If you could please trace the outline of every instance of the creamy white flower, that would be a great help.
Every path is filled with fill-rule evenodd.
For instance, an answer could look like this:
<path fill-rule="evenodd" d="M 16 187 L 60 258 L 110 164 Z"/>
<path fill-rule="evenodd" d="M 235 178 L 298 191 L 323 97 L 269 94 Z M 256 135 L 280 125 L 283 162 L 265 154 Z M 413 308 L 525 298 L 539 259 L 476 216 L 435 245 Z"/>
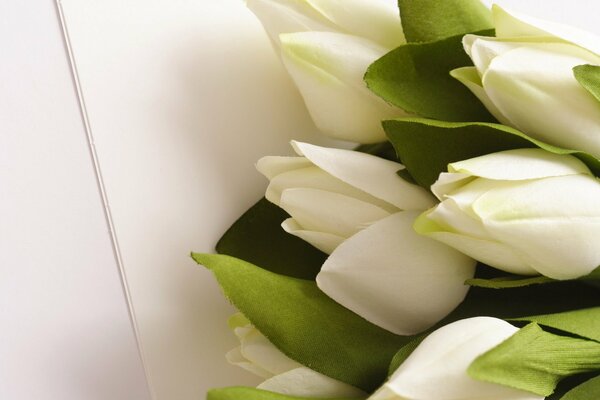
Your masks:
<path fill-rule="evenodd" d="M 502 320 L 488 317 L 475 317 L 454 322 L 435 331 L 424 340 L 376 393 L 368 399 L 373 400 L 537 400 L 541 400 L 545 397 L 497 384 L 478 381 L 468 376 L 467 369 L 476 358 L 495 347 L 518 331 L 516 327 Z"/>
<path fill-rule="evenodd" d="M 570 155 L 558 155 L 539 149 L 519 149 L 490 154 L 468 160 L 450 164 L 447 173 L 442 173 L 431 189 L 441 201 L 439 205 L 420 216 L 415 223 L 416 231 L 447 244 L 476 259 L 496 268 L 512 273 L 527 275 L 541 274 L 556 279 L 572 279 L 588 274 L 600 264 L 600 183 L 580 160 Z"/>
<path fill-rule="evenodd" d="M 361 143 L 372 143 L 386 141 L 385 133 L 381 125 L 382 120 L 407 115 L 404 111 L 388 104 L 369 90 L 362 79 L 369 65 L 389 51 L 389 49 L 361 37 L 346 34 L 329 32 L 301 32 L 280 35 L 283 62 L 299 90 L 314 122 L 321 132 L 334 138 Z"/>
<path fill-rule="evenodd" d="M 257 15 L 276 46 L 281 48 L 282 60 L 300 92 L 314 122 L 322 133 L 335 138 L 360 143 L 372 143 L 385 141 L 385 134 L 381 125 L 382 120 L 407 115 L 404 111 L 390 105 L 367 89 L 363 77 L 369 65 L 389 51 L 405 42 L 396 0 L 248 0 L 247 5 Z"/>
<path fill-rule="evenodd" d="M 230 326 L 240 341 L 240 346 L 227 353 L 226 357 L 229 362 L 245 369 L 265 379 L 267 379 L 256 388 L 293 396 L 338 398 L 364 397 L 365 393 L 361 390 L 347 384 L 326 376 L 306 367 L 283 354 L 240 313 L 232 316 L 229 321 Z"/>
<path fill-rule="evenodd" d="M 600 65 L 600 37 L 565 26 L 546 22 L 523 16 L 511 14 L 494 5 L 493 12 L 496 29 L 496 38 L 468 35 L 464 37 L 464 47 L 476 66 L 463 68 L 452 71 L 452 75 L 465 84 L 501 123 L 512 126 L 537 139 L 562 147 L 585 151 L 600 158 L 600 103 L 574 78 L 573 67 L 585 64 Z"/>
<path fill-rule="evenodd" d="M 292 216 L 282 224 L 285 230 L 307 241 L 330 255 L 316 279 L 319 288 L 334 300 L 373 323 L 397 334 L 413 334 L 428 328 L 445 316 L 463 300 L 468 288 L 463 282 L 474 275 L 475 261 L 451 248 L 416 234 L 412 228 L 414 220 L 420 212 L 436 204 L 434 197 L 422 188 L 407 182 L 397 175 L 397 171 L 404 169 L 404 165 L 367 154 L 346 150 L 324 148 L 304 143 L 293 142 L 294 149 L 301 157 L 264 157 L 256 167 L 271 180 L 266 192 L 267 199 L 280 206 Z"/>
<path fill-rule="evenodd" d="M 246 0 L 247 6 L 259 19 L 274 43 L 279 43 L 279 34 L 284 33 L 311 31 L 334 32 L 356 35 L 372 41 L 390 49 L 406 43 L 402 30 L 398 8 L 396 0 Z"/>
<path fill-rule="evenodd" d="M 375 222 L 402 210 L 424 210 L 436 204 L 435 198 L 423 188 L 407 182 L 397 175 L 397 171 L 404 169 L 404 165 L 367 154 L 354 151 L 321 147 L 302 142 L 292 142 L 292 146 L 300 157 L 265 157 L 258 161 L 257 169 L 271 181 L 266 191 L 266 198 L 286 211 L 291 217 L 284 222 L 282 226 L 288 232 L 305 240 L 326 253 L 330 253 L 346 239 Z"/>

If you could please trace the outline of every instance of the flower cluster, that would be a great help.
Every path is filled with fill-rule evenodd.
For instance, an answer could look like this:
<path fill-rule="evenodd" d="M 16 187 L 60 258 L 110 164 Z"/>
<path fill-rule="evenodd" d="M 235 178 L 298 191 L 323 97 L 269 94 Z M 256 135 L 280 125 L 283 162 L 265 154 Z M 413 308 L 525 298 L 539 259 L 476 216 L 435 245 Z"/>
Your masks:
<path fill-rule="evenodd" d="M 216 247 L 223 255 L 194 255 L 197 261 L 212 269 L 230 301 L 244 314 L 236 314 L 229 323 L 242 344 L 227 355 L 228 360 L 266 379 L 257 389 L 222 389 L 209 393 L 210 399 L 250 398 L 254 399 L 331 398 L 367 398 L 375 400 L 536 400 L 550 396 L 564 377 L 600 370 L 600 298 L 597 291 L 600 256 L 600 38 L 575 29 L 514 14 L 495 6 L 490 11 L 477 0 L 450 0 L 443 5 L 429 0 L 247 0 L 247 6 L 260 20 L 321 133 L 356 144 L 356 149 L 324 147 L 293 141 L 294 156 L 267 156 L 257 161 L 257 169 L 270 181 L 264 198 L 236 222 Z M 568 400 L 584 399 L 585 393 L 600 393 L 600 379 L 593 379 L 578 387 L 567 382 Z"/>

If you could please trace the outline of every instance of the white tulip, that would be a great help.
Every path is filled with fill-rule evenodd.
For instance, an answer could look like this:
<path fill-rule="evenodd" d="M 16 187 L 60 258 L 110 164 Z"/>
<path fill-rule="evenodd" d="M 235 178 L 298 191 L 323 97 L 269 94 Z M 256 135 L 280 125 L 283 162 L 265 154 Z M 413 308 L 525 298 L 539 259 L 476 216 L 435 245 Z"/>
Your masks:
<path fill-rule="evenodd" d="M 434 197 L 422 188 L 407 182 L 397 175 L 397 171 L 404 169 L 404 165 L 367 154 L 346 150 L 325 148 L 293 141 L 294 148 L 301 157 L 264 157 L 256 167 L 271 180 L 265 197 L 285 210 L 292 216 L 282 224 L 286 231 L 303 239 L 330 255 L 316 279 L 319 288 L 330 297 L 374 324 L 398 334 L 413 334 L 428 328 L 445 316 L 463 300 L 469 288 L 463 282 L 474 275 L 475 261 L 451 248 L 416 234 L 412 228 L 414 220 L 420 212 L 436 204 Z"/>
<path fill-rule="evenodd" d="M 381 125 L 382 120 L 407 115 L 403 110 L 390 105 L 370 91 L 362 79 L 369 65 L 390 50 L 361 37 L 346 34 L 329 32 L 301 32 L 281 35 L 282 59 L 289 73 L 299 90 L 314 122 L 321 132 L 335 138 L 360 143 L 372 143 L 386 141 L 385 133 Z"/>
<path fill-rule="evenodd" d="M 600 37 L 568 27 L 509 13 L 495 5 L 493 11 L 496 33 L 496 38 L 471 35 L 466 35 L 463 41 L 465 49 L 476 66 L 462 68 L 452 71 L 452 75 L 467 86 L 499 121 L 506 125 L 512 126 L 537 139 L 562 147 L 585 151 L 600 158 L 600 103 L 574 78 L 573 67 L 585 64 L 600 65 Z"/>
<path fill-rule="evenodd" d="M 415 223 L 416 231 L 449 245 L 468 255 L 493 267 L 512 273 L 526 275 L 540 274 L 559 280 L 578 278 L 600 266 L 600 183 L 580 160 L 570 155 L 558 155 L 539 149 L 518 149 L 491 154 L 450 164 L 447 173 L 442 173 L 431 189 L 441 201 L 439 205 L 420 216 Z"/>
<path fill-rule="evenodd" d="M 397 47 L 405 42 L 400 21 L 399 11 L 396 0 L 247 0 L 247 6 L 258 18 L 273 41 L 277 45 L 280 33 L 288 33 L 310 31 L 337 32 L 355 35 L 372 41 L 390 49 Z"/>
<path fill-rule="evenodd" d="M 369 400 L 540 400 L 545 397 L 497 384 L 478 381 L 470 377 L 467 373 L 468 366 L 479 356 L 495 347 L 518 331 L 516 327 L 502 320 L 489 317 L 476 317 L 458 321 L 445 326 L 432 333 L 422 342 L 389 379 Z"/>
<path fill-rule="evenodd" d="M 292 146 L 300 157 L 265 157 L 258 161 L 257 169 L 271 181 L 265 195 L 268 200 L 284 209 L 291 217 L 281 224 L 286 231 L 301 238 L 326 253 L 330 253 L 346 239 L 375 222 L 402 210 L 424 210 L 436 204 L 435 198 L 423 188 L 407 182 L 398 176 L 397 171 L 404 169 L 404 165 L 367 154 L 354 151 L 321 147 L 301 142 L 292 142 Z"/>
<path fill-rule="evenodd" d="M 265 379 L 267 379 L 256 388 L 292 396 L 341 398 L 364 397 L 365 393 L 361 390 L 347 384 L 321 374 L 289 358 L 280 351 L 241 314 L 237 313 L 230 318 L 229 325 L 240 341 L 240 346 L 227 353 L 226 357 L 229 362 L 245 369 Z"/>

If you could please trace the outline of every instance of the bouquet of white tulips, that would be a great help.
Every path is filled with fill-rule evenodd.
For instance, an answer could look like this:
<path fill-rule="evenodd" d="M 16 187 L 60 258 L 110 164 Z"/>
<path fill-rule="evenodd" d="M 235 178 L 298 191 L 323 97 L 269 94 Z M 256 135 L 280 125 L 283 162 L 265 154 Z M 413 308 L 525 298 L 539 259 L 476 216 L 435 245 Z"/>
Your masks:
<path fill-rule="evenodd" d="M 239 311 L 228 322 L 241 344 L 226 355 L 229 361 L 265 379 L 257 388 L 237 387 L 210 390 L 208 400 L 372 399 L 377 400 L 600 400 L 600 110 L 600 38 L 572 28 L 527 17 L 493 6 L 491 10 L 476 0 L 247 0 L 247 4 L 263 25 L 321 133 L 345 142 L 343 148 L 329 148 L 295 141 L 290 144 L 296 156 L 267 156 L 257 161 L 257 170 L 270 181 L 265 195 L 228 230 L 217 245 L 217 254 L 191 254 L 195 260 L 213 272 L 225 295 Z"/>

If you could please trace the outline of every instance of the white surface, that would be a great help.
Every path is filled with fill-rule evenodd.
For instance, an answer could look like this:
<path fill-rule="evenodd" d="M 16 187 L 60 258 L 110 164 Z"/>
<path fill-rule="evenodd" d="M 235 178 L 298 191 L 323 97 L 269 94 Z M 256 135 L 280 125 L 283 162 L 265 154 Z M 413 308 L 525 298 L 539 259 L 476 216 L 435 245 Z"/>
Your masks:
<path fill-rule="evenodd" d="M 223 230 L 260 195 L 266 183 L 252 168 L 253 163 L 262 155 L 288 153 L 288 138 L 313 141 L 308 133 L 314 130 L 302 104 L 257 22 L 243 7 L 241 0 L 104 0 L 63 0 L 87 107 L 141 335 L 143 350 L 156 400 L 200 399 L 208 387 L 255 383 L 259 380 L 225 363 L 223 354 L 236 343 L 224 322 L 231 311 L 209 273 L 188 259 L 189 250 L 210 251 Z M 0 99 L 0 204 L 0 274 L 0 399 L 147 399 L 106 224 L 54 10 L 51 0 L 24 2 L 0 0 L 0 47 L 3 57 Z M 600 13 L 600 3 L 593 0 L 500 0 L 515 9 L 600 32 L 595 20 Z"/>
<path fill-rule="evenodd" d="M 150 399 L 133 332 L 96 180 L 54 4 L 50 1 L 21 2 L 0 1 L 0 48 L 3 60 L 0 67 L 0 233 L 0 398 L 8 400 L 113 400 Z"/>

